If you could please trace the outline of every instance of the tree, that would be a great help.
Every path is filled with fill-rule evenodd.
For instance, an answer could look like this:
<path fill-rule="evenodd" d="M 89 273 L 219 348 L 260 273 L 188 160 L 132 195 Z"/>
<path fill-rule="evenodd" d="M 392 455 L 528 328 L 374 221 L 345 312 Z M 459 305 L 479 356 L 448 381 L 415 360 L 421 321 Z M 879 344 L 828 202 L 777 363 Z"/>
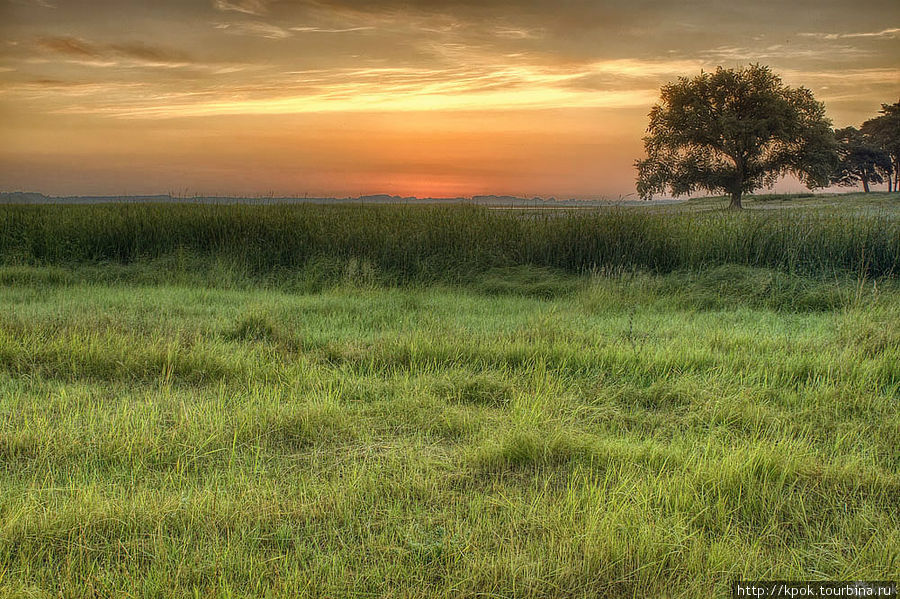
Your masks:
<path fill-rule="evenodd" d="M 836 130 L 835 134 L 838 144 L 838 153 L 840 161 L 832 177 L 832 183 L 843 186 L 854 186 L 858 183 L 862 183 L 865 193 L 870 191 L 869 183 L 881 184 L 884 180 L 882 175 L 891 176 L 892 166 L 890 157 L 869 137 L 853 126 Z"/>
<path fill-rule="evenodd" d="M 900 101 L 894 104 L 882 104 L 881 116 L 865 121 L 861 127 L 861 131 L 872 139 L 891 159 L 891 171 L 888 175 L 888 191 L 891 191 L 891 175 L 893 175 L 893 191 L 900 191 Z"/>
<path fill-rule="evenodd" d="M 789 88 L 768 67 L 757 65 L 736 69 L 719 68 L 713 73 L 704 72 L 692 79 L 682 78 L 661 88 L 660 102 L 653 107 L 649 115 L 650 121 L 644 143 L 647 159 L 636 161 L 638 194 L 645 199 L 669 189 L 675 197 L 703 189 L 710 192 L 723 191 L 731 195 L 731 208 L 740 209 L 742 194 L 773 184 L 784 174 L 793 173 L 809 188 L 826 186 L 837 160 L 830 120 L 826 119 L 824 106 L 805 88 Z"/>

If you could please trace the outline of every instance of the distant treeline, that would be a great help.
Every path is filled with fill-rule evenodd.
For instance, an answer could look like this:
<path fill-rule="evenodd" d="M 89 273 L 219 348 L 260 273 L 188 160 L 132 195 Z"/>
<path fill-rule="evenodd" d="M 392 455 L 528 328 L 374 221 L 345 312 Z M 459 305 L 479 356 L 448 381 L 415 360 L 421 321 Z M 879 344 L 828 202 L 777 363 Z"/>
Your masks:
<path fill-rule="evenodd" d="M 827 274 L 850 271 L 871 276 L 896 276 L 900 269 L 900 220 L 889 215 L 850 215 L 837 211 L 763 211 L 741 214 L 715 212 L 693 213 L 657 213 L 624 209 L 540 212 L 494 211 L 475 206 L 301 205 L 270 205 L 103 204 L 99 205 L 0 205 L 0 260 L 5 264 L 125 264 L 177 257 L 225 262 L 249 274 L 291 273 L 314 264 L 356 264 L 393 280 L 455 280 L 484 269 L 521 265 L 548 267 L 571 272 L 585 272 L 597 269 L 640 269 L 658 272 L 730 264 L 769 267 L 791 272 Z"/>

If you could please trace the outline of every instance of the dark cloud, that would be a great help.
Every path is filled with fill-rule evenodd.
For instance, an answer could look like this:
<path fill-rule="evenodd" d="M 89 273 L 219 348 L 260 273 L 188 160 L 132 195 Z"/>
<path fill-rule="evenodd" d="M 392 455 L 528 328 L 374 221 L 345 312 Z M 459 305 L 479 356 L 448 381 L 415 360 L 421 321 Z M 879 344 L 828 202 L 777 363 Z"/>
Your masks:
<path fill-rule="evenodd" d="M 100 56 L 100 52 L 96 47 L 89 43 L 77 38 L 64 36 L 62 37 L 45 37 L 37 40 L 37 45 L 42 48 L 57 53 L 80 57 L 94 58 Z"/>
<path fill-rule="evenodd" d="M 39 38 L 36 42 L 38 48 L 55 53 L 77 58 L 92 59 L 127 59 L 145 63 L 168 64 L 185 64 L 194 61 L 185 53 L 155 45 L 146 44 L 141 42 L 131 42 L 102 44 L 90 42 L 80 38 L 65 36 Z"/>
<path fill-rule="evenodd" d="M 34 79 L 27 82 L 26 84 L 41 87 L 76 87 L 80 85 L 84 85 L 85 83 L 76 81 L 72 81 L 57 79 L 44 78 L 40 79 Z"/>
<path fill-rule="evenodd" d="M 106 47 L 112 52 L 122 56 L 144 61 L 148 62 L 171 63 L 179 63 L 192 62 L 192 59 L 185 53 L 170 49 L 138 42 L 129 42 L 131 43 L 114 44 L 110 44 Z"/>

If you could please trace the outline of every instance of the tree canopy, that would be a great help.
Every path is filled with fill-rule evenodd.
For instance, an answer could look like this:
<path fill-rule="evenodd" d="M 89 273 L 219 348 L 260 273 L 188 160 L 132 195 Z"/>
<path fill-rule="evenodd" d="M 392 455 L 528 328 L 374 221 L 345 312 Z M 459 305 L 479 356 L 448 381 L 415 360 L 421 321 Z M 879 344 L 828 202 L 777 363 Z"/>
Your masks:
<path fill-rule="evenodd" d="M 826 118 L 824 105 L 816 100 L 808 89 L 787 87 L 767 66 L 751 65 L 745 68 L 731 69 L 719 68 L 713 73 L 704 72 L 693 78 L 682 78 L 661 88 L 660 102 L 652 108 L 644 144 L 647 158 L 634 163 L 638 171 L 637 190 L 643 199 L 669 190 L 675 197 L 700 190 L 730 193 L 732 207 L 741 208 L 741 194 L 774 184 L 783 174 L 792 173 L 810 188 L 828 185 L 837 160 L 830 120 Z"/>
<path fill-rule="evenodd" d="M 894 104 L 882 104 L 881 115 L 863 122 L 860 130 L 866 135 L 882 150 L 890 157 L 891 163 L 890 172 L 886 173 L 890 192 L 891 188 L 891 176 L 893 176 L 893 187 L 894 191 L 900 191 L 900 101 Z"/>
<path fill-rule="evenodd" d="M 835 136 L 838 143 L 838 154 L 841 160 L 832 176 L 832 183 L 843 186 L 854 186 L 861 182 L 867 194 L 870 190 L 869 183 L 883 184 L 885 176 L 890 179 L 892 168 L 891 160 L 888 154 L 878 146 L 873 139 L 854 127 L 850 126 L 835 131 Z"/>

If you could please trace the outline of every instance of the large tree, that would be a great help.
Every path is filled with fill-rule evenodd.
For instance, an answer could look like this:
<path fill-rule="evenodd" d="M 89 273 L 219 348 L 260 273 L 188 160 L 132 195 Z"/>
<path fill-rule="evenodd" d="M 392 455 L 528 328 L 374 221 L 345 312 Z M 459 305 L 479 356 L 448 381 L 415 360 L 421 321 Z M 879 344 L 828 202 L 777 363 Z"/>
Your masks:
<path fill-rule="evenodd" d="M 892 172 L 892 166 L 890 157 L 885 151 L 881 149 L 873 139 L 854 127 L 850 126 L 835 131 L 835 136 L 838 143 L 838 154 L 841 160 L 832 176 L 832 183 L 843 186 L 854 186 L 861 182 L 866 193 L 870 191 L 870 183 L 880 184 L 884 182 L 884 177 L 890 179 Z"/>
<path fill-rule="evenodd" d="M 888 154 L 891 160 L 891 172 L 888 176 L 888 187 L 891 191 L 891 173 L 893 177 L 893 191 L 900 191 L 900 101 L 894 104 L 882 104 L 881 116 L 865 121 L 861 127 L 861 131 L 872 139 L 882 150 Z"/>
<path fill-rule="evenodd" d="M 764 186 L 772 186 L 782 175 L 793 173 L 809 188 L 826 186 L 837 160 L 831 123 L 825 116 L 825 108 L 807 88 L 789 88 L 767 66 L 751 65 L 745 68 L 731 69 L 718 68 L 714 73 L 704 72 L 693 78 L 683 78 L 662 88 L 660 102 L 651 109 L 648 131 L 643 143 L 648 158 L 635 162 L 638 171 L 637 190 L 643 199 L 668 190 L 676 196 L 703 190 L 710 192 L 724 191 L 731 196 L 731 208 L 740 209 L 742 195 Z"/>

